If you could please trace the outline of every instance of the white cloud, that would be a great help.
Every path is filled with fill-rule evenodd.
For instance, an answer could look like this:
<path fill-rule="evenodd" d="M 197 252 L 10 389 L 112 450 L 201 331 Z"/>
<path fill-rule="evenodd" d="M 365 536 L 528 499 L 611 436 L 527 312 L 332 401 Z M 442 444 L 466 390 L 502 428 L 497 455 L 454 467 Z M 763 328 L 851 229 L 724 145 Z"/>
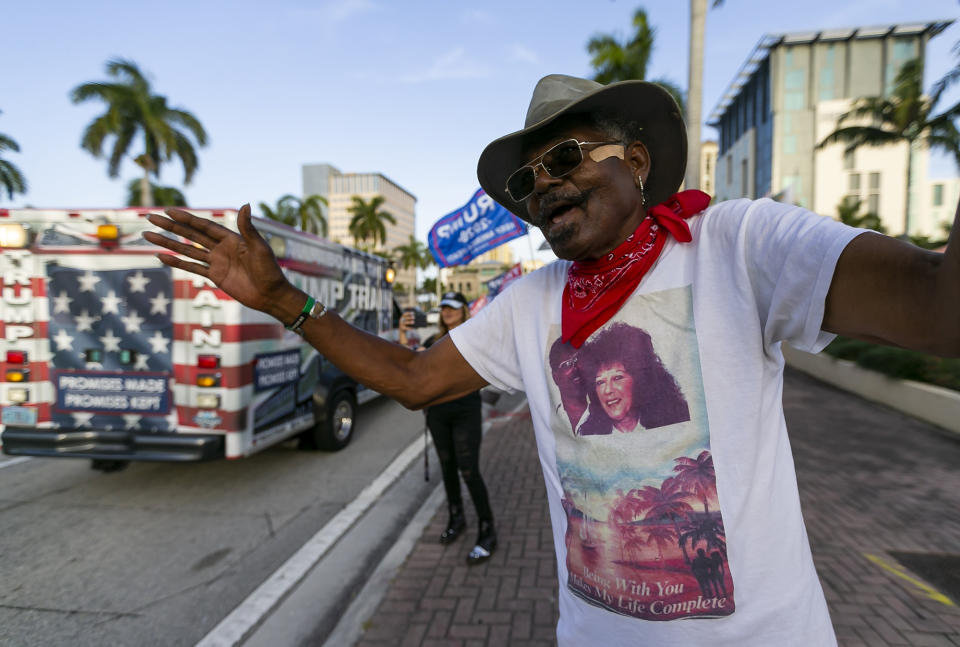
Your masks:
<path fill-rule="evenodd" d="M 496 22 L 493 16 L 488 12 L 478 9 L 471 9 L 462 13 L 462 22 L 466 24 L 483 25 L 492 25 Z"/>
<path fill-rule="evenodd" d="M 440 55 L 425 71 L 404 76 L 399 79 L 405 83 L 420 83 L 441 80 L 456 80 L 482 78 L 490 76 L 491 72 L 490 68 L 482 62 L 470 59 L 461 46 Z"/>
<path fill-rule="evenodd" d="M 510 58 L 513 60 L 533 64 L 538 64 L 540 61 L 539 57 L 536 52 L 522 45 L 516 44 L 512 46 L 510 53 Z"/>
<path fill-rule="evenodd" d="M 295 9 L 291 13 L 297 16 L 315 19 L 321 28 L 329 30 L 345 22 L 353 17 L 376 9 L 376 4 L 371 0 L 332 0 L 323 3 L 316 7 Z"/>

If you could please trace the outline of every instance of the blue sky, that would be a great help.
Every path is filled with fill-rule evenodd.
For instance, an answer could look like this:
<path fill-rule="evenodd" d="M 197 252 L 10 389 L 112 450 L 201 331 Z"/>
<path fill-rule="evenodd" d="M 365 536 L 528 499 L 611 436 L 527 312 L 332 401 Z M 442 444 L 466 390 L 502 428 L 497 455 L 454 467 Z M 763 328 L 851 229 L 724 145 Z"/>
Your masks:
<path fill-rule="evenodd" d="M 122 205 L 125 184 L 139 169 L 128 161 L 115 181 L 107 177 L 105 160 L 96 160 L 78 147 L 82 130 L 103 108 L 94 104 L 72 105 L 67 93 L 81 82 L 106 79 L 104 62 L 114 56 L 131 58 L 149 73 L 157 92 L 196 115 L 207 129 L 211 144 L 200 151 L 200 169 L 191 185 L 183 187 L 179 162 L 164 168 L 161 183 L 182 187 L 192 207 L 226 207 L 274 201 L 284 193 L 301 193 L 301 163 L 329 162 L 346 172 L 381 172 L 417 196 L 417 235 L 423 240 L 434 221 L 464 203 L 477 188 L 476 161 L 485 144 L 521 126 L 532 88 L 541 76 L 556 72 L 585 76 L 591 73 L 586 42 L 600 32 L 626 37 L 637 3 L 618 0 L 498 0 L 489 2 L 354 0 L 261 2 L 185 0 L 150 3 L 129 0 L 83 3 L 56 0 L 44 3 L 7 3 L 3 11 L 3 45 L 7 62 L 0 83 L 0 131 L 16 139 L 22 151 L 5 157 L 19 166 L 31 186 L 27 195 L 0 199 L 0 206 L 103 207 Z M 703 117 L 707 117 L 762 34 L 842 27 L 955 19 L 960 8 L 956 0 L 807 0 L 803 2 L 730 0 L 708 13 Z M 685 87 L 687 75 L 688 1 L 653 0 L 643 4 L 657 31 L 649 78 L 665 77 Z M 960 26 L 953 25 L 928 45 L 927 87 L 952 66 L 951 47 L 960 40 Z M 528 243 L 512 243 L 522 256 L 530 256 Z M 951 165 L 939 165 L 939 174 L 957 174 Z M 703 127 L 704 138 L 715 138 L 714 129 Z"/>

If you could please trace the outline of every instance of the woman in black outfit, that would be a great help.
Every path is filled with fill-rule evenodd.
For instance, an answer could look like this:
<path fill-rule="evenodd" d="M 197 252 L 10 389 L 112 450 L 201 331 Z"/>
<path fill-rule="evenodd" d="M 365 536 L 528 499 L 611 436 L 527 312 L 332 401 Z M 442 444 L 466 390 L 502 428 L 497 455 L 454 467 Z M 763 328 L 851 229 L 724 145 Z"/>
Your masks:
<path fill-rule="evenodd" d="M 467 564 L 479 564 L 489 559 L 497 544 L 497 540 L 487 490 L 479 470 L 479 458 L 482 433 L 480 392 L 476 391 L 458 399 L 432 406 L 426 410 L 426 420 L 439 458 L 449 509 L 449 521 L 439 540 L 441 544 L 449 544 L 459 537 L 466 527 L 460 484 L 460 475 L 466 484 L 475 507 L 479 524 L 477 542 L 467 556 Z M 459 292 L 447 292 L 441 300 L 440 331 L 423 342 L 423 348 L 428 347 L 469 317 L 466 298 Z M 406 331 L 413 326 L 414 314 L 410 312 L 401 316 L 399 328 L 399 343 L 407 345 Z"/>

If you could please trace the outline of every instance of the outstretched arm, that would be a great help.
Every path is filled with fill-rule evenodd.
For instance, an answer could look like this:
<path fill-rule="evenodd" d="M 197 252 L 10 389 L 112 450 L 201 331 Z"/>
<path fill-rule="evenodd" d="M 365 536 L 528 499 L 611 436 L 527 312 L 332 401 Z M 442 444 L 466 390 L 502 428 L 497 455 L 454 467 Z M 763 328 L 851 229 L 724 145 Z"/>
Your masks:
<path fill-rule="evenodd" d="M 840 256 L 827 298 L 823 330 L 861 339 L 952 357 L 960 356 L 960 226 L 956 215 L 947 249 L 943 254 L 921 249 L 903 241 L 880 235 L 861 235 L 854 239 Z"/>
<path fill-rule="evenodd" d="M 205 277 L 242 304 L 268 314 L 287 325 L 297 319 L 309 296 L 291 284 L 283 274 L 269 246 L 252 224 L 249 205 L 243 205 L 238 216 L 238 234 L 208 219 L 200 218 L 180 209 L 166 209 L 167 217 L 151 214 L 148 218 L 152 224 L 195 243 L 184 243 L 154 232 L 143 233 L 147 240 L 176 254 L 161 253 L 157 256 L 164 264 Z M 459 397 L 487 384 L 463 358 L 449 338 L 442 339 L 425 352 L 418 353 L 355 328 L 331 312 L 318 319 L 308 318 L 302 327 L 305 339 L 336 366 L 359 382 L 414 409 Z"/>

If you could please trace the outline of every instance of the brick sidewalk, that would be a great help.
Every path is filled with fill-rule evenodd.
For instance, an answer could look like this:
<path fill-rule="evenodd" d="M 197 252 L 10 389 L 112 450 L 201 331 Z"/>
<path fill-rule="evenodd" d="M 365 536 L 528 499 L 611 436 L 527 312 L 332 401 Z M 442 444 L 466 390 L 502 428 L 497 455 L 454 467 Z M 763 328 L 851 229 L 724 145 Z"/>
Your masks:
<path fill-rule="evenodd" d="M 922 577 L 903 568 L 889 552 L 896 551 L 960 555 L 960 440 L 939 434 L 928 425 L 833 389 L 799 373 L 788 372 L 785 406 L 797 468 L 803 507 L 814 555 L 841 647 L 960 647 L 960 608 L 931 598 Z M 435 541 L 447 521 L 445 507 L 433 518 L 357 643 L 357 647 L 382 647 L 386 645 L 466 647 L 555 644 L 557 577 L 546 497 L 528 411 L 495 422 L 483 440 L 482 472 L 489 487 L 501 546 L 488 563 L 468 569 L 464 560 L 477 526 L 473 516 L 464 538 L 445 548 Z"/>

